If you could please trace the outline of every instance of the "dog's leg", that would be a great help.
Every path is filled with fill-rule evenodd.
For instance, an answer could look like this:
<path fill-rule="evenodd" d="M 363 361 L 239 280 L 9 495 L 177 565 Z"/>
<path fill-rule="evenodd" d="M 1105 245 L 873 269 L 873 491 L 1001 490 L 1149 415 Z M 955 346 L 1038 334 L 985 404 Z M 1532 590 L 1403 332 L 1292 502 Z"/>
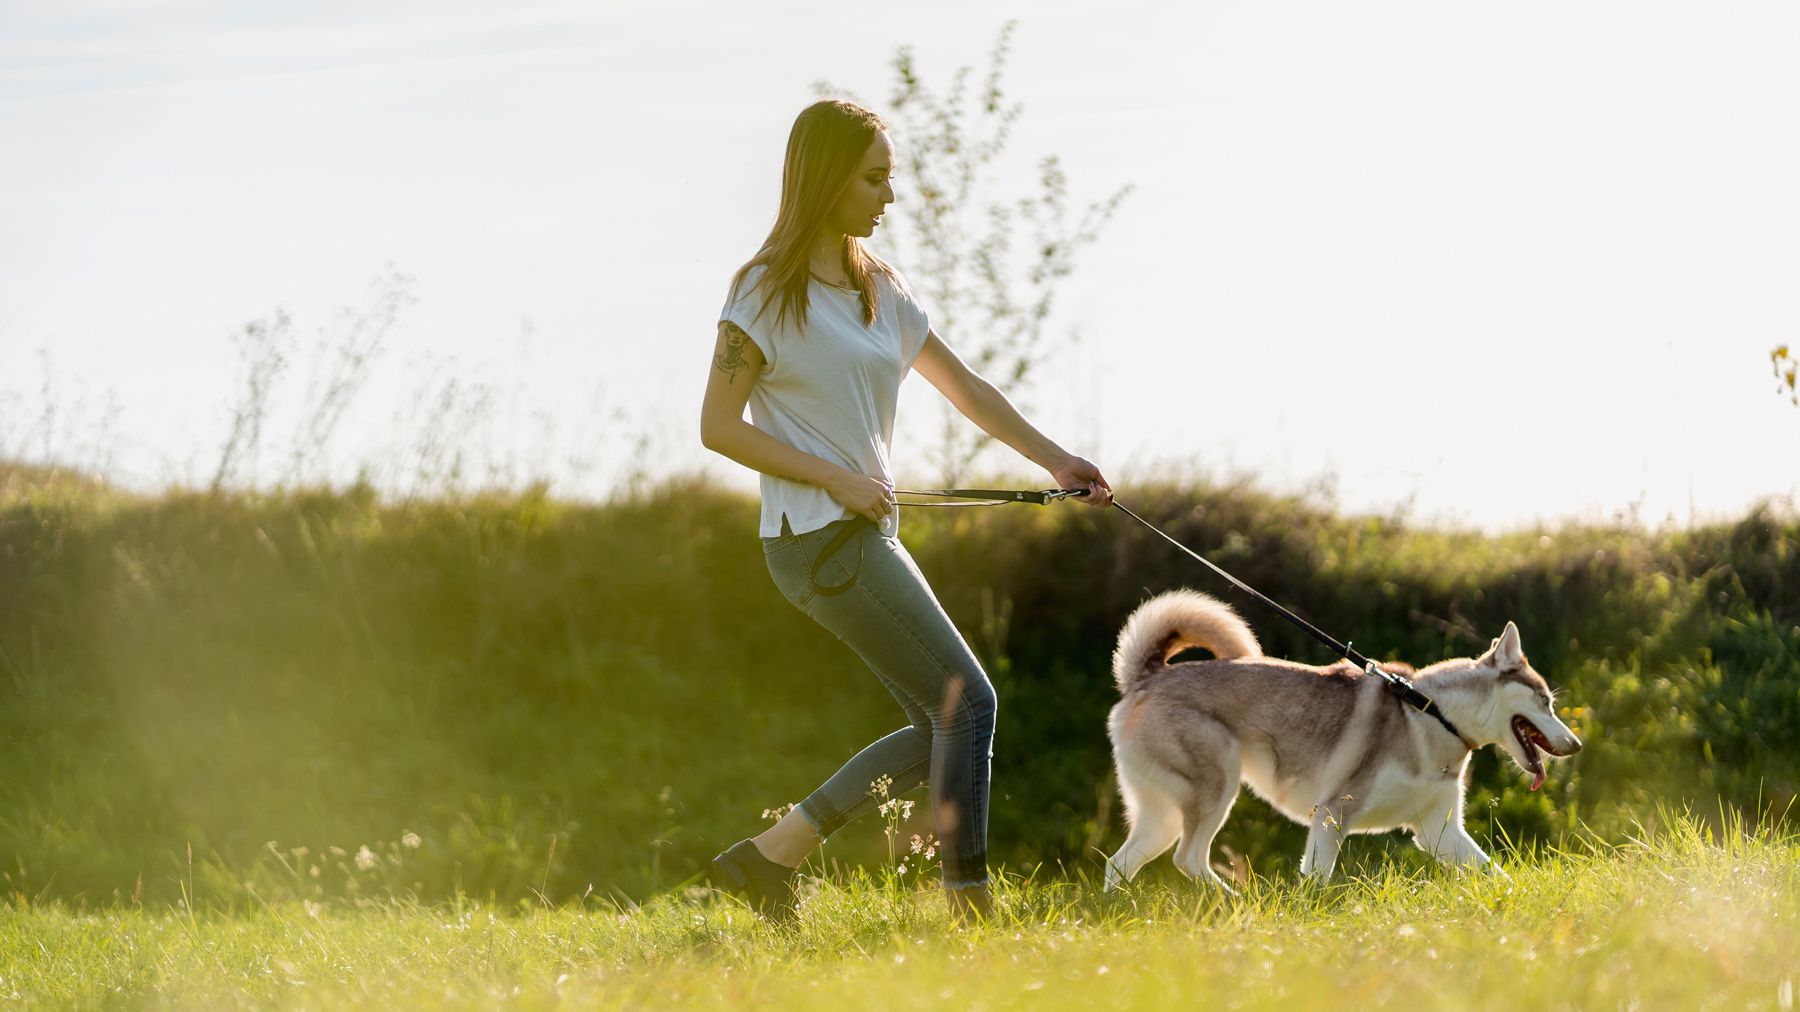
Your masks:
<path fill-rule="evenodd" d="M 1181 807 L 1156 788 L 1129 785 L 1126 781 L 1126 772 L 1121 768 L 1121 783 L 1130 815 L 1131 830 L 1123 846 L 1108 859 L 1104 887 L 1107 892 L 1113 890 L 1122 882 L 1133 878 L 1142 865 L 1162 854 L 1173 845 L 1182 831 Z"/>
<path fill-rule="evenodd" d="M 1233 892 L 1211 867 L 1210 856 L 1213 841 L 1232 807 L 1240 788 L 1241 766 L 1236 745 L 1229 745 L 1220 758 L 1225 761 L 1219 769 L 1209 765 L 1201 772 L 1203 779 L 1196 783 L 1193 794 L 1183 809 L 1183 830 L 1181 844 L 1174 857 L 1175 865 L 1190 877 L 1209 882 L 1228 893 Z"/>
<path fill-rule="evenodd" d="M 1334 870 L 1345 828 L 1343 821 L 1345 814 L 1342 804 L 1322 803 L 1314 807 L 1300 870 L 1303 876 L 1321 882 L 1329 880 Z"/>
<path fill-rule="evenodd" d="M 1474 866 L 1499 871 L 1498 867 L 1469 835 L 1455 811 L 1447 811 L 1443 817 L 1420 825 L 1414 829 L 1415 840 L 1420 847 L 1447 866 Z"/>

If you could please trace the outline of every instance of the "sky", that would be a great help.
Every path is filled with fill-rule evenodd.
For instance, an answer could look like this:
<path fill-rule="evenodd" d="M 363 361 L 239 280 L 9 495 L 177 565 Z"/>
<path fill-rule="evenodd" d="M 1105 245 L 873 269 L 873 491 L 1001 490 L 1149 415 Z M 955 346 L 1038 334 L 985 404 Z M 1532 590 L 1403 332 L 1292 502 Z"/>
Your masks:
<path fill-rule="evenodd" d="M 693 470 L 752 491 L 753 473 L 699 446 L 698 411 L 726 284 L 773 224 L 786 133 L 822 80 L 882 111 L 903 45 L 937 91 L 964 65 L 982 75 L 1003 24 L 1017 18 L 1002 85 L 1023 107 L 988 198 L 1028 195 L 1043 155 L 1060 157 L 1076 205 L 1133 189 L 1058 290 L 1052 333 L 1080 335 L 1011 395 L 1045 434 L 1099 464 L 1113 484 L 1197 477 L 1324 493 L 1340 507 L 1499 530 L 1572 520 L 1684 524 L 1737 516 L 1760 498 L 1800 496 L 1800 409 L 1778 394 L 1768 353 L 1800 330 L 1800 8 L 1790 4 L 1092 3 L 967 0 L 877 6 L 619 1 L 602 3 L 0 3 L 0 455 L 77 463 L 145 491 L 213 477 L 244 390 L 243 328 L 285 313 L 292 341 L 254 460 L 238 457 L 238 480 L 268 484 L 292 473 L 344 482 L 361 470 L 394 490 L 424 483 L 461 454 L 464 480 L 547 481 L 555 495 L 590 499 Z M 397 307 L 340 422 L 303 463 L 289 452 L 328 353 L 385 292 Z M 927 485 L 943 400 L 920 378 L 905 382 L 893 454 L 902 485 Z M 1004 451 L 987 461 L 1028 488 L 1048 476 Z M 907 213 L 909 179 L 899 175 L 895 214 Z"/>

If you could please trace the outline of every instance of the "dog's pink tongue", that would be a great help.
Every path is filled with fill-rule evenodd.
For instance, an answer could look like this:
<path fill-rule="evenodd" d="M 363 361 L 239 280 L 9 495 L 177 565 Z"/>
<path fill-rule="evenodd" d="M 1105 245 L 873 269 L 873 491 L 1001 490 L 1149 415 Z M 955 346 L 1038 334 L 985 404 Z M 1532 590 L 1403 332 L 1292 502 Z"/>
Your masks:
<path fill-rule="evenodd" d="M 1534 776 L 1529 789 L 1534 792 L 1538 790 L 1545 781 L 1547 776 L 1545 771 L 1539 770 Z"/>

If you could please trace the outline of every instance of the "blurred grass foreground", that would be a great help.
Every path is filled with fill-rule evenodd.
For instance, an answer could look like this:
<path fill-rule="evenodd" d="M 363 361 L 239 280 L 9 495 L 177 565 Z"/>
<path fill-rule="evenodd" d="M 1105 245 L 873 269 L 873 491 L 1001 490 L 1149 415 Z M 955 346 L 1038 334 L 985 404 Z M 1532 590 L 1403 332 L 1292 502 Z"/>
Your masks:
<path fill-rule="evenodd" d="M 1253 880 L 1231 900 L 1187 883 L 1143 882 L 1106 895 L 1071 881 L 999 878 L 996 898 L 1015 917 L 984 929 L 945 932 L 941 898 L 868 879 L 821 886 L 792 925 L 758 923 L 739 906 L 676 890 L 626 913 L 586 904 L 500 913 L 474 901 L 429 906 L 401 898 L 341 904 L 288 900 L 235 912 L 121 908 L 93 917 L 45 907 L 0 907 L 0 999 L 77 1008 L 807 1008 L 977 1008 L 1488 1009 L 1790 1009 L 1800 968 L 1800 837 L 1728 824 L 1717 835 L 1676 813 L 1654 831 L 1615 847 L 1592 844 L 1513 863 L 1513 880 L 1382 869 L 1317 890 L 1290 878 Z"/>
<path fill-rule="evenodd" d="M 780 598 L 763 569 L 753 499 L 681 478 L 602 505 L 558 502 L 541 489 L 388 504 L 366 487 L 271 494 L 178 492 L 139 498 L 69 474 L 0 463 L 0 891 L 11 906 L 188 903 L 247 909 L 272 898 L 557 904 L 593 895 L 627 907 L 693 880 L 716 849 L 762 826 L 764 811 L 797 800 L 855 750 L 904 718 L 860 660 Z M 1700 817 L 1793 829 L 1800 778 L 1800 521 L 1761 508 L 1733 523 L 1661 532 L 1593 525 L 1488 536 L 1336 514 L 1314 503 L 1240 487 L 1133 487 L 1119 493 L 1136 512 L 1370 655 L 1422 663 L 1481 652 L 1509 618 L 1521 625 L 1526 649 L 1589 746 L 1537 793 L 1491 749 L 1477 755 L 1469 806 L 1470 829 L 1489 850 L 1523 855 L 1576 838 L 1621 842 L 1685 805 Z M 908 511 L 903 536 L 1000 691 L 990 851 L 1011 874 L 1084 879 L 1122 838 L 1103 721 L 1115 696 L 1107 666 L 1119 623 L 1147 594 L 1189 585 L 1238 604 L 1272 655 L 1324 664 L 1319 648 L 1117 513 L 1076 508 Z M 1219 839 L 1239 878 L 1291 875 L 1303 833 L 1246 796 Z M 893 858 L 874 817 L 830 840 L 815 868 L 830 882 Z M 1347 869 L 1416 868 L 1424 860 L 1398 835 L 1350 842 Z M 930 830 L 924 804 L 900 838 Z M 1153 882 L 1177 876 L 1161 861 L 1145 870 Z"/>

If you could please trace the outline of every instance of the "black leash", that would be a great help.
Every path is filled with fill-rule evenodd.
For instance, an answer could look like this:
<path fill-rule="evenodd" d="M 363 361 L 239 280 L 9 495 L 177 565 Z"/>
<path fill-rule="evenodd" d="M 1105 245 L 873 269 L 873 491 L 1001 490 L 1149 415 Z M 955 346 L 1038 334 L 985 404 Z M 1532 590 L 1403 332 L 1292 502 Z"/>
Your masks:
<path fill-rule="evenodd" d="M 1374 661 L 1355 651 L 1351 643 L 1341 643 L 1306 620 L 1269 598 L 1195 552 L 1126 507 L 1114 498 L 1113 506 L 1225 579 L 1235 587 L 1291 622 L 1372 677 L 1378 678 L 1404 704 L 1434 718 L 1472 752 L 1478 747 L 1462 734 L 1431 698 L 1419 691 L 1409 679 L 1383 669 Z M 1036 491 L 979 489 L 895 490 L 895 495 L 930 496 L 970 500 L 966 502 L 905 502 L 912 506 L 939 507 L 1001 505 L 1017 502 L 1044 505 L 1057 500 L 1089 495 L 1087 488 Z M 865 518 L 858 516 L 839 522 L 845 524 L 812 565 L 815 590 L 827 596 L 842 593 L 855 583 L 854 575 L 844 584 L 828 588 L 817 584 L 817 567 L 833 554 L 860 526 L 857 522 L 873 524 Z"/>
<path fill-rule="evenodd" d="M 1355 651 L 1350 643 L 1341 643 L 1312 624 L 1261 593 L 1203 557 L 1113 499 L 1112 505 L 1227 580 L 1234 586 L 1290 621 L 1369 675 L 1381 679 L 1387 688 L 1405 704 L 1434 718 L 1473 752 L 1478 747 L 1462 734 L 1437 705 L 1403 676 L 1384 670 L 1374 661 Z M 1085 496 L 1085 489 L 1077 493 Z"/>

